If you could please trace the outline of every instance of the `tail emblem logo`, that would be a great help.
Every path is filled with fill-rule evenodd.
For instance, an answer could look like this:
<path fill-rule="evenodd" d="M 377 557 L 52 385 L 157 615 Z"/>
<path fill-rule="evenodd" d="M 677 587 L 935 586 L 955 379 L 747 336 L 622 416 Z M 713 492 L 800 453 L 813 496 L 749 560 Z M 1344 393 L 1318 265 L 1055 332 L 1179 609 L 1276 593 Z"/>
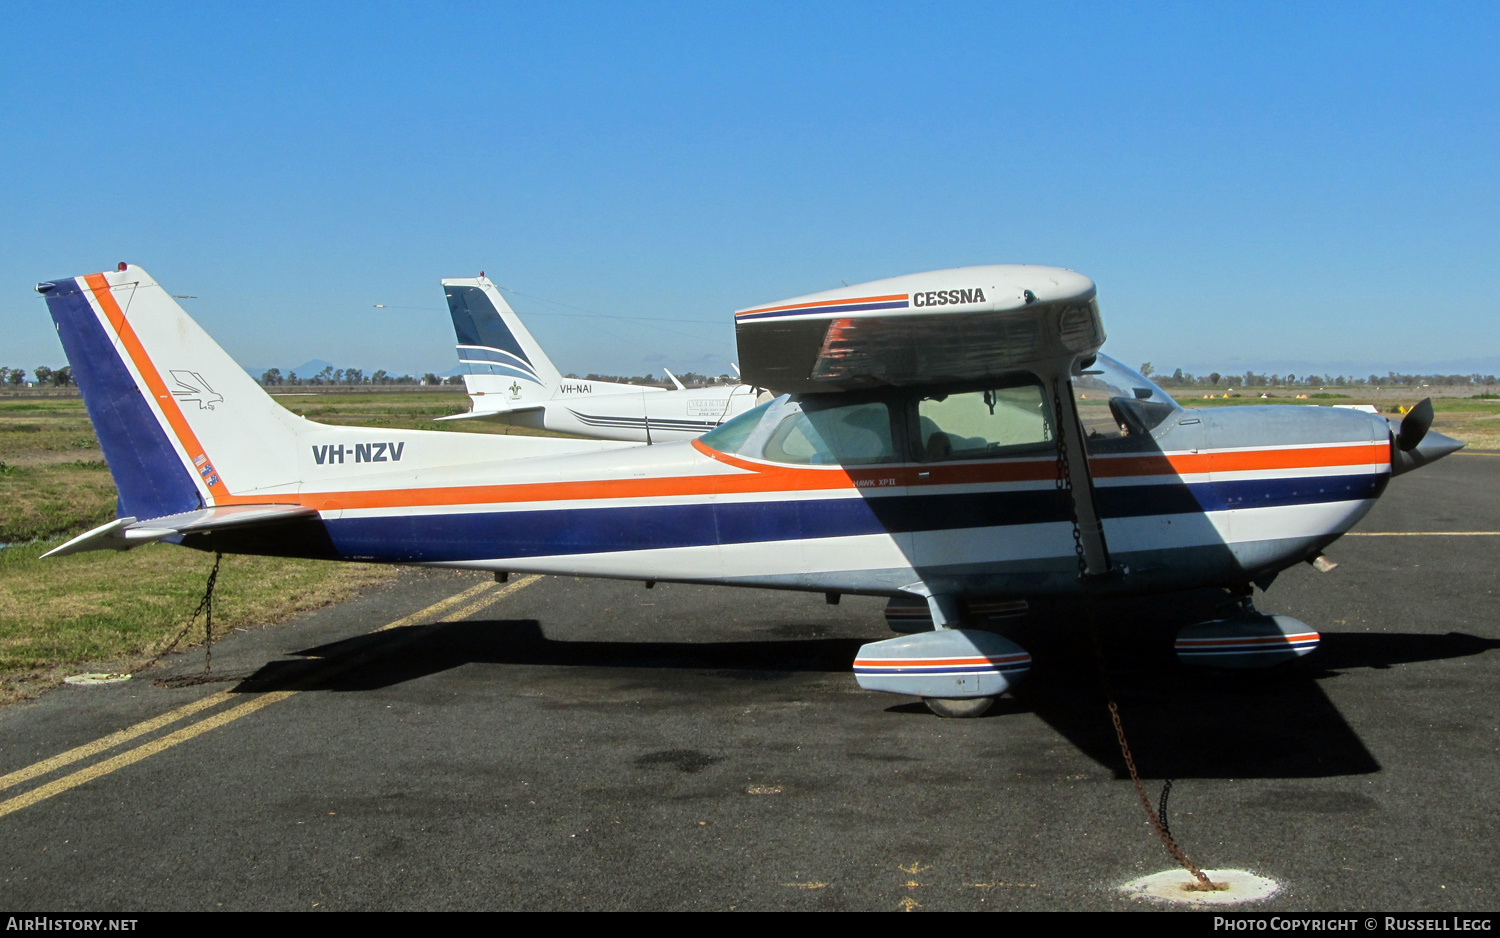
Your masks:
<path fill-rule="evenodd" d="M 520 400 L 522 389 L 518 382 L 513 382 L 509 389 L 512 400 Z"/>
<path fill-rule="evenodd" d="M 205 379 L 199 373 L 183 370 L 171 370 L 170 373 L 177 386 L 171 391 L 180 403 L 198 402 L 199 409 L 214 410 L 214 404 L 223 401 L 223 396 L 215 392 Z"/>

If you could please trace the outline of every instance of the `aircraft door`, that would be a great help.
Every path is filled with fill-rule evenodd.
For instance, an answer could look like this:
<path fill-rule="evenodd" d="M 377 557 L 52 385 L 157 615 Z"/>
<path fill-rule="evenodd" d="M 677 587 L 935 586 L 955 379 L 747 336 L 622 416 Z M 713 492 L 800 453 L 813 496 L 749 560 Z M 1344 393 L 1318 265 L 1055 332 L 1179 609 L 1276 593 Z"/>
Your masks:
<path fill-rule="evenodd" d="M 738 454 L 767 464 L 755 492 L 719 494 L 716 513 L 726 551 L 755 554 L 754 565 L 784 581 L 829 587 L 847 582 L 849 588 L 890 588 L 910 583 L 910 512 L 904 498 L 896 420 L 900 410 L 881 400 L 850 401 L 841 395 L 837 400 L 780 398 L 768 404 L 756 430 L 736 446 Z M 727 426 L 704 441 L 709 445 L 729 437 Z"/>
<path fill-rule="evenodd" d="M 914 556 L 925 581 L 984 576 L 1009 567 L 1019 573 L 1027 563 L 1064 551 L 1072 559 L 1071 531 L 1056 518 L 1057 432 L 1049 395 L 1041 384 L 1025 384 L 1012 387 L 920 396 L 915 402 L 909 434 L 916 463 L 910 471 L 910 501 L 917 509 L 913 537 Z"/>

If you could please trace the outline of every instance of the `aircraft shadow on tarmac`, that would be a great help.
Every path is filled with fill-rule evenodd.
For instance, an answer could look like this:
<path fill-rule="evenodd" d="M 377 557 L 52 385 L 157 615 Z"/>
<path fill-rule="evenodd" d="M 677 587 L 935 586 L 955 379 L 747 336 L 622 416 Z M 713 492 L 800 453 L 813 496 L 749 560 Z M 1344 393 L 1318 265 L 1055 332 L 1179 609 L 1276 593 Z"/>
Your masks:
<path fill-rule="evenodd" d="M 1321 681 L 1344 679 L 1348 671 L 1475 655 L 1500 647 L 1500 642 L 1464 634 L 1324 633 L 1322 646 L 1311 658 L 1265 672 L 1223 672 L 1182 667 L 1172 655 L 1172 623 L 1101 630 L 1103 659 L 1140 773 L 1147 778 L 1278 778 L 1323 777 L 1377 772 L 1380 766 L 1323 691 Z M 669 686 L 681 690 L 681 671 L 704 673 L 708 679 L 774 679 L 798 672 L 848 673 L 862 638 L 708 642 L 559 641 L 547 638 L 536 620 L 492 620 L 418 626 L 363 635 L 299 652 L 303 659 L 268 663 L 236 687 L 245 693 L 287 689 L 356 692 L 390 686 L 473 663 L 601 668 L 600 680 L 617 680 L 620 668 L 677 672 Z M 1004 629 L 1034 654 L 1034 669 L 1012 694 L 1001 699 L 984 719 L 999 721 L 1018 713 L 1034 713 L 1095 761 L 1123 777 L 1128 777 L 1106 709 L 1104 682 L 1086 629 L 1064 615 L 1021 619 Z M 892 719 L 936 719 L 919 703 L 897 703 L 886 710 Z M 1133 617 L 1110 616 L 1117 625 Z"/>

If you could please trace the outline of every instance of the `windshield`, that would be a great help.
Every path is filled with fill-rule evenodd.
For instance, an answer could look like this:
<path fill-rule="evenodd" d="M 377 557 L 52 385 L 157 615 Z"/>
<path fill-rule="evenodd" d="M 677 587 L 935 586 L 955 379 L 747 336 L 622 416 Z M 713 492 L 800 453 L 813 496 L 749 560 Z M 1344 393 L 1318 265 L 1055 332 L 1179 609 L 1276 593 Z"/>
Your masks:
<path fill-rule="evenodd" d="M 1183 410 L 1169 395 L 1139 372 L 1105 355 L 1099 355 L 1095 363 L 1075 374 L 1072 381 L 1076 408 L 1091 450 L 1097 449 L 1096 444 L 1133 437 L 1144 437 L 1174 413 Z"/>
<path fill-rule="evenodd" d="M 778 400 L 773 400 L 758 406 L 723 423 L 699 438 L 703 444 L 719 452 L 732 455 L 737 454 L 758 427 L 769 409 Z"/>
<path fill-rule="evenodd" d="M 1175 409 L 1180 409 L 1179 405 L 1164 391 L 1139 372 L 1103 354 L 1097 356 L 1096 362 L 1076 375 L 1073 380 L 1075 388 L 1092 399 L 1107 399 L 1121 396 L 1137 400 L 1145 400 L 1169 405 Z"/>

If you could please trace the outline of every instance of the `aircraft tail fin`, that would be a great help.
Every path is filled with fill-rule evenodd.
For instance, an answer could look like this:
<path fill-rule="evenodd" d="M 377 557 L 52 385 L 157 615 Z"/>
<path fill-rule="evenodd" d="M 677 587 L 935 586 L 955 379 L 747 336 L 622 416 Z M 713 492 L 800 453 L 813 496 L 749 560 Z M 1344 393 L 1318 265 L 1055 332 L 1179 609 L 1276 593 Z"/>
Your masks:
<path fill-rule="evenodd" d="M 458 357 L 465 370 L 465 384 L 477 411 L 501 410 L 552 399 L 562 379 L 559 372 L 491 281 L 482 275 L 477 278 L 452 278 L 442 280 L 457 340 Z"/>
<path fill-rule="evenodd" d="M 225 480 L 232 481 L 236 492 L 295 492 L 298 479 L 295 441 L 301 420 L 281 407 L 218 346 L 142 268 L 121 264 L 120 270 L 39 284 L 117 486 L 119 515 L 148 519 L 200 510 L 231 499 Z"/>

